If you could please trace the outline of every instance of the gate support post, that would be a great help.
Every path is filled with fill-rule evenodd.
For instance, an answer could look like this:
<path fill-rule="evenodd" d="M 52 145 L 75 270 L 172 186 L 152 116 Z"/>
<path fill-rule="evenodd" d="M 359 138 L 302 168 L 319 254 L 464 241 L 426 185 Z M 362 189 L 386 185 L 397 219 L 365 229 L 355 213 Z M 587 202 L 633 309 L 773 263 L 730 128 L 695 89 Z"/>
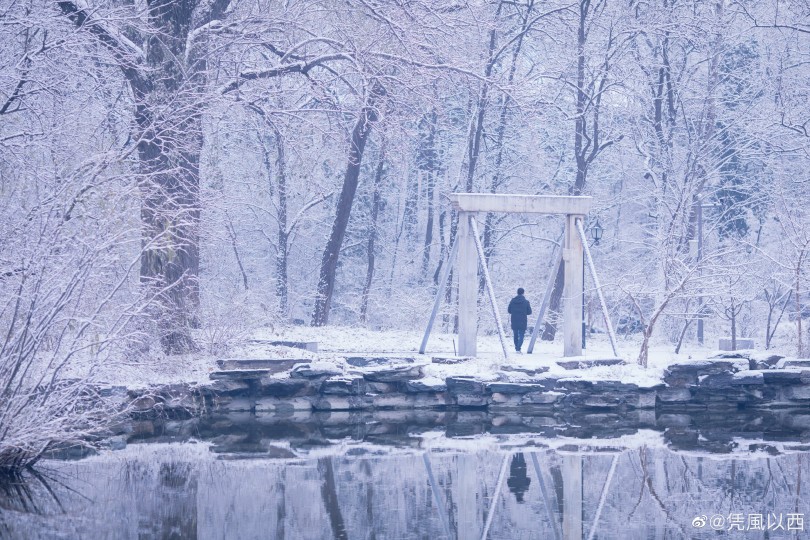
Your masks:
<path fill-rule="evenodd" d="M 564 357 L 582 356 L 582 327 L 581 323 L 583 312 L 582 306 L 583 292 L 583 246 L 577 230 L 576 219 L 582 219 L 583 215 L 567 214 L 566 218 L 564 247 L 563 251 L 564 271 L 564 313 L 563 322 L 564 344 Z"/>
<path fill-rule="evenodd" d="M 470 224 L 471 212 L 460 211 L 458 215 L 458 223 L 457 240 L 459 244 L 458 250 L 459 324 L 459 344 L 458 355 L 463 356 L 477 357 L 477 325 L 478 269 L 478 255 Z"/>

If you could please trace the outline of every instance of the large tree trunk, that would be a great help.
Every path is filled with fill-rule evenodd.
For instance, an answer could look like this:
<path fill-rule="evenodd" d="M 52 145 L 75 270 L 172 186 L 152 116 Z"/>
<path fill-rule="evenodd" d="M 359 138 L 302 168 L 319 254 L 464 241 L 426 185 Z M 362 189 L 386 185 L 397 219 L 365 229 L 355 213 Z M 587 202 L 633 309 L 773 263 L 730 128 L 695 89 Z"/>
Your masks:
<path fill-rule="evenodd" d="M 425 194 L 427 210 L 427 216 L 422 259 L 422 275 L 423 279 L 427 276 L 433 239 L 434 217 L 434 195 L 437 164 L 435 142 L 437 115 L 435 107 L 422 122 L 425 132 L 422 137 L 419 160 L 419 169 L 424 173 L 425 185 Z"/>
<path fill-rule="evenodd" d="M 738 312 L 733 297 L 731 303 L 731 343 L 732 352 L 737 350 L 737 340 L 736 336 L 737 334 L 736 323 L 736 319 Z"/>
<path fill-rule="evenodd" d="M 145 41 L 146 58 L 139 64 L 129 46 L 92 19 L 92 15 L 71 1 L 56 2 L 60 9 L 79 29 L 87 30 L 114 58 L 132 90 L 135 106 L 140 174 L 138 184 L 141 197 L 141 222 L 142 248 L 140 274 L 144 295 L 151 300 L 153 318 L 157 323 L 160 342 L 166 354 L 184 353 L 196 349 L 189 330 L 198 325 L 197 313 L 199 306 L 199 225 L 200 221 L 199 166 L 203 140 L 202 123 L 207 75 L 204 32 L 198 39 L 188 40 L 191 31 L 223 17 L 230 0 L 214 0 L 198 6 L 198 0 L 155 0 L 147 4 L 150 34 Z"/>
<path fill-rule="evenodd" d="M 275 134 L 277 152 L 276 163 L 276 175 L 278 187 L 278 210 L 277 214 L 278 224 L 278 237 L 277 241 L 278 247 L 276 265 L 277 280 L 276 285 L 280 311 L 283 317 L 288 316 L 288 300 L 289 296 L 288 287 L 288 246 L 289 234 L 287 222 L 287 188 L 286 163 L 283 138 L 278 130 L 274 130 Z"/>
<path fill-rule="evenodd" d="M 206 79 L 205 55 L 196 47 L 186 51 L 188 36 L 195 18 L 196 1 L 174 2 L 166 0 L 149 3 L 148 10 L 150 23 L 156 30 L 147 40 L 146 60 L 147 90 L 138 106 L 136 118 L 141 134 L 138 150 L 141 164 L 140 190 L 143 252 L 141 258 L 141 281 L 149 292 L 156 296 L 155 313 L 162 346 L 166 353 L 183 353 L 196 349 L 189 330 L 199 324 L 197 317 L 199 305 L 199 227 L 200 223 L 199 166 L 203 140 L 202 117 Z"/>
<path fill-rule="evenodd" d="M 199 306 L 199 223 L 200 219 L 199 196 L 199 156 L 201 145 L 200 117 L 195 114 L 181 123 L 187 130 L 183 141 L 188 146 L 182 149 L 174 147 L 176 139 L 165 140 L 154 132 L 151 126 L 147 127 L 139 149 L 142 176 L 140 181 L 142 246 L 140 279 L 146 291 L 156 299 L 153 308 L 157 322 L 161 345 L 167 354 L 184 353 L 195 349 L 189 328 L 197 325 L 196 313 Z"/>
<path fill-rule="evenodd" d="M 414 174 L 409 170 L 406 174 L 405 199 L 399 237 L 404 236 L 405 245 L 411 248 L 412 242 L 416 240 L 418 233 L 418 201 L 420 193 L 418 173 Z"/>
<path fill-rule="evenodd" d="M 313 326 L 327 325 L 334 291 L 335 277 L 340 251 L 347 227 L 359 180 L 360 167 L 366 142 L 374 124 L 378 120 L 377 103 L 384 94 L 384 89 L 378 81 L 374 81 L 352 133 L 348 157 L 348 162 L 341 193 L 337 205 L 336 214 L 331 233 L 323 253 L 317 294 L 312 321 Z"/>

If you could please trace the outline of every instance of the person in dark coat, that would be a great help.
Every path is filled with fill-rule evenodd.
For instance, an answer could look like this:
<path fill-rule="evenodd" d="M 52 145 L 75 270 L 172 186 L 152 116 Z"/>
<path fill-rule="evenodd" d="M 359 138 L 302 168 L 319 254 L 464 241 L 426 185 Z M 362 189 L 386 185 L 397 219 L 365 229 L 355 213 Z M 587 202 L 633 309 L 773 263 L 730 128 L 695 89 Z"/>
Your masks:
<path fill-rule="evenodd" d="M 518 288 L 516 297 L 511 300 L 508 307 L 508 312 L 511 316 L 511 327 L 513 331 L 515 350 L 520 353 L 527 327 L 528 316 L 532 313 L 531 307 L 529 302 L 524 296 L 524 288 Z"/>

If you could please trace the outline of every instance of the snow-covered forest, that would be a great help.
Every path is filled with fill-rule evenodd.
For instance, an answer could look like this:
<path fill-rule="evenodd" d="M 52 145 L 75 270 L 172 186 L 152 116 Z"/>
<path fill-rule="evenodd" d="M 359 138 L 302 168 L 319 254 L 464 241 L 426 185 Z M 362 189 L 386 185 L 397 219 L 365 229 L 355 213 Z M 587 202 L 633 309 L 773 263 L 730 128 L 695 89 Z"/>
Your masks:
<path fill-rule="evenodd" d="M 201 351 L 216 354 L 261 326 L 357 324 L 374 329 L 417 329 L 423 325 L 457 225 L 447 194 L 457 192 L 592 195 L 595 203 L 586 227 L 599 223 L 605 235 L 593 251 L 613 319 L 620 329 L 639 330 L 640 360 L 652 339 L 678 346 L 696 341 L 697 318 L 705 319 L 707 341 L 733 333 L 767 347 L 774 341 L 803 357 L 808 347 L 808 286 L 810 134 L 810 7 L 801 0 L 505 1 L 434 2 L 429 0 L 233 0 L 67 1 L 0 0 L 0 385 L 9 392 L 27 381 L 53 385 L 74 358 L 151 357 Z M 504 301 L 521 285 L 536 299 L 545 288 L 563 225 L 558 217 L 480 215 L 484 248 L 498 297 Z M 586 280 L 589 324 L 604 329 L 592 285 Z M 449 288 L 441 329 L 453 332 L 455 291 Z M 559 312 L 561 287 L 556 288 L 550 307 Z M 482 312 L 482 328 L 493 331 L 492 317 Z"/>

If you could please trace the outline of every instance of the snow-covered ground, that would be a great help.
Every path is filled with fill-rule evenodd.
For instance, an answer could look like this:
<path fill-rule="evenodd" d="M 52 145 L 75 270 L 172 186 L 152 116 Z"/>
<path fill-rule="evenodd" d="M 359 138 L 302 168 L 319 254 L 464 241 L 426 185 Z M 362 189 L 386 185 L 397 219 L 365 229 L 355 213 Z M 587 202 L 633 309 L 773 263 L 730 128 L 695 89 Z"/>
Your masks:
<path fill-rule="evenodd" d="M 478 335 L 478 359 L 457 364 L 432 364 L 425 369 L 426 376 L 442 379 L 449 376 L 473 376 L 491 380 L 496 380 L 502 364 L 526 368 L 549 367 L 548 373 L 592 380 L 613 380 L 645 386 L 659 384 L 663 369 L 675 362 L 704 359 L 718 352 L 708 347 L 684 346 L 678 355 L 671 344 L 660 344 L 652 346 L 647 369 L 636 364 L 640 341 L 632 338 L 618 340 L 618 356 L 626 361 L 624 365 L 594 367 L 582 370 L 566 370 L 557 365 L 557 361 L 563 359 L 563 346 L 560 340 L 553 342 L 537 341 L 533 354 L 518 354 L 510 351 L 508 359 L 503 360 L 498 335 Z M 317 341 L 322 357 L 326 359 L 357 354 L 381 354 L 419 357 L 418 350 L 422 337 L 422 331 L 381 331 L 362 328 L 333 326 L 323 327 L 294 326 L 285 329 L 277 334 L 266 333 L 258 337 L 265 339 L 285 339 L 299 341 Z M 432 356 L 451 356 L 455 354 L 455 334 L 432 333 L 423 360 L 429 363 Z M 614 357 L 607 335 L 596 335 L 589 338 L 583 357 L 587 359 L 602 359 Z M 524 380 L 530 377 L 511 371 L 508 379 L 515 381 Z M 529 346 L 527 336 L 524 351 Z M 507 336 L 510 346 L 512 336 Z"/>
<path fill-rule="evenodd" d="M 226 358 L 307 358 L 331 364 L 345 370 L 349 369 L 342 358 L 355 355 L 408 356 L 428 364 L 425 368 L 426 382 L 437 382 L 449 376 L 473 376 L 487 380 L 497 380 L 503 365 L 526 368 L 549 367 L 549 374 L 592 380 L 612 380 L 635 384 L 642 387 L 657 384 L 665 368 L 672 363 L 704 359 L 718 352 L 712 348 L 686 344 L 677 355 L 670 343 L 654 344 L 651 348 L 648 368 L 642 368 L 635 363 L 640 343 L 637 338 L 619 338 L 618 347 L 619 356 L 625 360 L 625 365 L 601 366 L 579 370 L 565 370 L 555 363 L 563 358 L 561 342 L 537 342 L 533 355 L 511 353 L 506 361 L 502 357 L 497 335 L 480 335 L 478 339 L 479 358 L 457 364 L 430 364 L 431 356 L 454 356 L 456 335 L 437 332 L 431 335 L 425 356 L 417 354 L 423 332 L 402 330 L 371 330 L 360 327 L 330 326 L 323 327 L 291 326 L 257 331 L 247 340 L 219 356 L 209 354 L 163 357 L 140 363 L 123 362 L 106 364 L 97 368 L 96 378 L 109 384 L 136 387 L 157 384 L 207 382 L 211 372 L 217 369 L 216 360 Z M 584 358 L 602 359 L 614 357 L 606 335 L 592 335 L 587 343 Z M 316 354 L 295 348 L 266 345 L 262 340 L 316 341 L 320 352 Z M 510 381 L 526 380 L 530 377 L 510 369 L 507 376 Z"/>

